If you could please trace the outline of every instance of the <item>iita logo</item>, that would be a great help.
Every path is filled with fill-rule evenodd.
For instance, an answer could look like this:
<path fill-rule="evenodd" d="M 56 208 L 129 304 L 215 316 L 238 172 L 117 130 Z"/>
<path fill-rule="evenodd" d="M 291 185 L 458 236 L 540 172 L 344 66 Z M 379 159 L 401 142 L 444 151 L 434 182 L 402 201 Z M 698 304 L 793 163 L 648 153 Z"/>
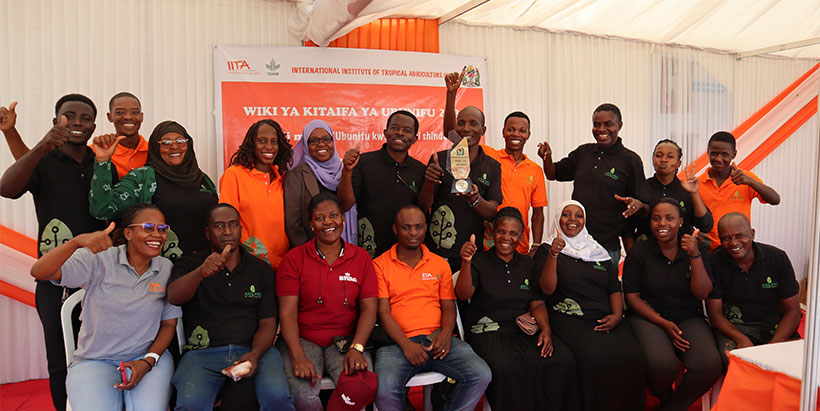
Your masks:
<path fill-rule="evenodd" d="M 766 289 L 777 288 L 779 284 L 777 283 L 779 282 L 774 282 L 771 277 L 772 276 L 768 276 L 767 275 L 766 282 L 762 284 L 761 288 Z"/>
<path fill-rule="evenodd" d="M 270 63 L 265 65 L 268 70 L 267 75 L 270 76 L 277 76 L 279 75 L 278 70 L 280 67 L 280 65 L 276 63 L 276 60 L 272 58 L 270 61 Z"/>
<path fill-rule="evenodd" d="M 528 290 L 532 289 L 530 287 L 529 281 L 528 279 L 524 279 L 524 283 L 520 285 L 520 289 L 524 290 Z"/>
<path fill-rule="evenodd" d="M 257 74 L 257 72 L 250 67 L 249 63 L 245 60 L 229 60 L 227 62 L 228 72 L 234 74 Z"/>
<path fill-rule="evenodd" d="M 606 267 L 603 266 L 600 261 L 596 261 L 594 265 L 593 266 L 594 269 L 599 270 L 606 271 Z"/>
<path fill-rule="evenodd" d="M 611 178 L 615 180 L 619 180 L 619 176 L 615 174 L 616 172 L 615 168 L 611 168 L 609 171 L 604 173 L 604 175 Z"/>
<path fill-rule="evenodd" d="M 261 292 L 257 292 L 254 285 L 252 283 L 249 288 L 249 292 L 245 292 L 244 295 L 245 298 L 259 298 L 263 297 Z"/>

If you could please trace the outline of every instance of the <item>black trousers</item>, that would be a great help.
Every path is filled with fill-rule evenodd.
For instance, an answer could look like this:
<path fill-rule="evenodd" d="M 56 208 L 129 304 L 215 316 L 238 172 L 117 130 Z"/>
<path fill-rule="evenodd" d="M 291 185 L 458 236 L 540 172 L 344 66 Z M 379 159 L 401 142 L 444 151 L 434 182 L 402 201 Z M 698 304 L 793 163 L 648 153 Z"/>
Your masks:
<path fill-rule="evenodd" d="M 67 372 L 67 366 L 65 358 L 65 346 L 63 340 L 63 333 L 60 316 L 64 291 L 63 287 L 56 286 L 47 281 L 37 281 L 35 292 L 35 299 L 37 312 L 43 327 L 50 389 L 53 404 L 57 411 L 65 411 L 67 398 L 65 383 Z M 74 333 L 75 341 L 79 330 L 79 304 L 73 313 Z M 71 294 L 77 290 L 70 290 Z"/>
<path fill-rule="evenodd" d="M 682 337 L 689 342 L 691 348 L 682 352 L 673 346 L 671 339 L 663 329 L 633 313 L 627 319 L 643 349 L 648 365 L 648 382 L 650 390 L 661 402 L 659 410 L 685 410 L 708 390 L 722 374 L 722 362 L 710 327 L 701 316 L 692 318 L 675 323 L 683 333 Z M 686 371 L 675 391 L 672 386 L 680 371 L 681 364 L 685 367 Z"/>

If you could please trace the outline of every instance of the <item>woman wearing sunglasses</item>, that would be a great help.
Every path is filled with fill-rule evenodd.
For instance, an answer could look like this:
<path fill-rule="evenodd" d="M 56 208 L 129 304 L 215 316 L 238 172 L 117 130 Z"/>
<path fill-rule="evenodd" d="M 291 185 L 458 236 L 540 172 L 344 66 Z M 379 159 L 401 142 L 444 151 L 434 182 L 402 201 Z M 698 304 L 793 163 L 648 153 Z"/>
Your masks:
<path fill-rule="evenodd" d="M 183 126 L 173 121 L 164 121 L 155 127 L 148 141 L 149 149 L 146 166 L 132 170 L 117 183 L 112 184 L 110 168 L 114 165 L 110 162 L 116 143 L 107 148 L 95 146 L 96 159 L 89 197 L 90 214 L 98 219 L 111 220 L 118 219 L 128 207 L 137 203 L 152 203 L 157 205 L 173 229 L 168 231 L 161 255 L 173 260 L 184 254 L 208 250 L 208 243 L 203 230 L 207 211 L 217 203 L 218 198 L 215 184 L 198 166 L 191 137 Z"/>
<path fill-rule="evenodd" d="M 336 194 L 343 167 L 342 161 L 335 151 L 334 133 L 329 124 L 321 120 L 313 120 L 304 127 L 301 139 L 295 145 L 293 151 L 292 168 L 284 175 L 284 194 L 285 228 L 291 249 L 301 245 L 316 237 L 311 230 L 311 217 L 308 212 L 308 204 L 313 197 L 321 192 Z M 348 243 L 356 244 L 356 231 L 357 211 L 355 203 L 344 215 L 349 224 L 345 225 L 342 237 Z"/>
<path fill-rule="evenodd" d="M 170 394 L 170 382 L 173 372 L 173 361 L 166 349 L 173 339 L 177 320 L 181 315 L 181 309 L 168 303 L 165 291 L 171 271 L 172 262 L 160 256 L 169 228 L 162 213 L 154 204 L 139 203 L 129 207 L 122 216 L 122 226 L 115 233 L 113 242 L 110 235 L 114 228 L 114 222 L 105 230 L 79 235 L 55 248 L 35 262 L 31 269 L 32 277 L 42 281 L 52 281 L 55 285 L 85 290 L 77 348 L 69 366 L 66 387 L 71 407 L 76 410 L 94 409 L 125 410 L 167 410 Z"/>

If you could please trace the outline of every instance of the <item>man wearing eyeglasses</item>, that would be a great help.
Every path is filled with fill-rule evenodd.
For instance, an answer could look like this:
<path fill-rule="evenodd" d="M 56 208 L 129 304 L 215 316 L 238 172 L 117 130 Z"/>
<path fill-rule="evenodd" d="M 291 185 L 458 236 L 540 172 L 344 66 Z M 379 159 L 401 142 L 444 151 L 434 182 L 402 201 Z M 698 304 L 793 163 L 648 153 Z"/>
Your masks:
<path fill-rule="evenodd" d="M 293 410 L 293 403 L 283 368 L 282 358 L 277 348 L 273 346 L 278 314 L 275 293 L 275 275 L 268 264 L 247 253 L 239 244 L 242 230 L 239 212 L 230 204 L 220 203 L 210 210 L 205 231 L 211 253 L 188 254 L 175 261 L 168 287 L 168 300 L 173 304 L 182 305 L 186 342 L 183 355 L 172 380 L 177 392 L 177 409 L 203 410 L 212 408 L 217 394 L 230 379 L 222 374 L 228 367 L 239 366 L 231 375 L 252 383 L 261 409 Z M 223 408 L 228 406 L 223 398 Z"/>
<path fill-rule="evenodd" d="M 416 203 L 419 191 L 424 179 L 425 165 L 409 155 L 408 151 L 418 139 L 419 120 L 411 113 L 400 109 L 389 116 L 384 133 L 386 141 L 379 150 L 360 154 L 358 148 L 348 149 L 343 159 L 344 165 L 338 188 L 338 195 L 346 211 L 356 202 L 358 213 L 358 228 L 357 243 L 374 258 L 389 250 L 397 240 L 392 228 L 392 219 L 398 208 L 408 203 Z"/>

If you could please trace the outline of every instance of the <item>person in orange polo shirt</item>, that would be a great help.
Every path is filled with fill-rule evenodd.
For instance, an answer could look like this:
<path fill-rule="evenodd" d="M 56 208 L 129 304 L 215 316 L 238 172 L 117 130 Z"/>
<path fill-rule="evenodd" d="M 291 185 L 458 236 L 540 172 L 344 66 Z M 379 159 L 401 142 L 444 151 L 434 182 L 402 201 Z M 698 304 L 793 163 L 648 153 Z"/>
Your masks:
<path fill-rule="evenodd" d="M 761 203 L 775 205 L 780 204 L 780 196 L 775 190 L 765 184 L 753 173 L 741 170 L 736 167 L 733 161 L 737 153 L 735 137 L 731 133 L 721 130 L 710 137 L 707 152 L 711 167 L 699 177 L 699 192 L 704 202 L 711 212 L 715 221 L 719 221 L 722 216 L 732 212 L 738 212 L 750 219 L 751 204 L 753 198 L 757 198 Z M 720 246 L 717 223 L 708 234 L 708 246 L 713 250 Z"/>
<path fill-rule="evenodd" d="M 247 251 L 270 264 L 275 270 L 290 247 L 285 231 L 283 188 L 283 175 L 292 157 L 292 149 L 280 125 L 271 119 L 264 119 L 255 123 L 249 128 L 243 141 L 231 158 L 230 165 L 220 179 L 220 202 L 231 204 L 240 211 L 243 232 L 241 240 Z"/>
<path fill-rule="evenodd" d="M 491 379 L 491 372 L 487 363 L 476 354 L 468 344 L 452 335 L 456 320 L 456 299 L 450 267 L 447 261 L 432 252 L 423 244 L 427 227 L 425 215 L 417 205 L 409 204 L 400 209 L 395 216 L 393 228 L 399 242 L 374 260 L 378 281 L 378 312 L 380 325 L 395 343 L 378 349 L 374 368 L 378 376 L 378 392 L 375 403 L 379 409 L 392 410 L 404 409 L 405 385 L 412 376 L 420 372 L 432 371 L 441 373 L 458 381 L 452 397 L 445 403 L 444 409 L 471 410 L 475 408 Z"/>

